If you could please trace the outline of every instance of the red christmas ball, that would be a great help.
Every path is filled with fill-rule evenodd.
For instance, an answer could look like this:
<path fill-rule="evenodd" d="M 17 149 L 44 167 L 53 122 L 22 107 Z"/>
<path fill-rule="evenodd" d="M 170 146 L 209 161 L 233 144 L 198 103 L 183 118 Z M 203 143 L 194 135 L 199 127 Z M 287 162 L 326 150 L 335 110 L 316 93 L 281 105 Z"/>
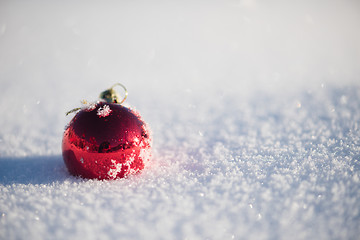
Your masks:
<path fill-rule="evenodd" d="M 147 126 L 138 113 L 121 105 L 114 103 L 109 103 L 100 101 L 80 110 L 71 121 L 64 132 L 62 147 L 63 158 L 67 168 L 72 175 L 93 179 L 112 179 L 125 177 L 138 172 L 142 170 L 150 159 L 151 155 L 151 148 L 152 140 Z"/>

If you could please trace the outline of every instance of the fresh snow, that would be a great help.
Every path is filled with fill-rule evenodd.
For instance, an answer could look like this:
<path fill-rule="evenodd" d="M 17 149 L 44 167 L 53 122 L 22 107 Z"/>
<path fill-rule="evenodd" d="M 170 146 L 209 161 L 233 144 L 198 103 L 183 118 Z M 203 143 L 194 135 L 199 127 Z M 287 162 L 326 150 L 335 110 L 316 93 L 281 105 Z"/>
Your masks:
<path fill-rule="evenodd" d="M 0 239 L 266 239 L 358 239 L 360 234 L 360 30 L 360 2 L 348 0 L 312 1 L 257 1 L 253 0 L 223 1 L 4 1 L 0 6 Z M 127 87 L 129 95 L 124 105 L 136 108 L 151 128 L 153 136 L 153 159 L 144 171 L 124 179 L 106 181 L 86 180 L 70 176 L 62 160 L 61 145 L 63 131 L 75 113 L 65 116 L 68 111 L 82 106 L 81 101 L 95 102 L 101 92 L 119 81 Z"/>

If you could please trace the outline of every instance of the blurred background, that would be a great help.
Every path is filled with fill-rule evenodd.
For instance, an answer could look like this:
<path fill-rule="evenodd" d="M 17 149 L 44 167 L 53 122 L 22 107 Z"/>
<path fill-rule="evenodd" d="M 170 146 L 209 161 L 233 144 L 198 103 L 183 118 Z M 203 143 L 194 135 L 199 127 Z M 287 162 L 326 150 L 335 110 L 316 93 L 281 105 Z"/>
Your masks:
<path fill-rule="evenodd" d="M 0 138 L 0 155 L 37 154 L 58 154 L 62 129 L 69 119 L 64 117 L 64 112 L 78 106 L 81 99 L 96 100 L 99 93 L 118 81 L 127 86 L 129 93 L 127 103 L 138 108 L 150 122 L 156 122 L 161 111 L 175 111 L 182 108 L 206 106 L 217 103 L 227 96 L 234 96 L 239 102 L 246 101 L 249 96 L 274 95 L 290 95 L 295 92 L 315 90 L 325 86 L 358 86 L 360 70 L 360 2 L 348 0 L 314 1 L 263 1 L 257 0 L 217 1 L 50 1 L 11 1 L 1 0 L 0 5 L 0 107 L 2 112 Z M 37 149 L 27 142 L 37 140 L 42 143 L 45 138 L 48 146 Z"/>

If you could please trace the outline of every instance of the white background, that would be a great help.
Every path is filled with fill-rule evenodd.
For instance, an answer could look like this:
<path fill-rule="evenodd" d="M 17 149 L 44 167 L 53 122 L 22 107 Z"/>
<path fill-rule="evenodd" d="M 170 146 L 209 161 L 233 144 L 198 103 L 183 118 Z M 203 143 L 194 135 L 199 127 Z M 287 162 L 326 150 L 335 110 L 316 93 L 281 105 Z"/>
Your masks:
<path fill-rule="evenodd" d="M 2 1 L 0 8 L 0 239 L 318 239 L 356 239 L 360 233 L 360 129 L 360 1 L 354 1 L 110 1 Z M 139 110 L 152 129 L 154 141 L 152 162 L 141 174 L 113 181 L 82 180 L 69 175 L 62 161 L 61 150 L 62 133 L 71 116 L 64 116 L 67 111 L 79 106 L 82 99 L 96 100 L 99 93 L 118 81 L 128 87 L 129 95 L 126 104 Z"/>

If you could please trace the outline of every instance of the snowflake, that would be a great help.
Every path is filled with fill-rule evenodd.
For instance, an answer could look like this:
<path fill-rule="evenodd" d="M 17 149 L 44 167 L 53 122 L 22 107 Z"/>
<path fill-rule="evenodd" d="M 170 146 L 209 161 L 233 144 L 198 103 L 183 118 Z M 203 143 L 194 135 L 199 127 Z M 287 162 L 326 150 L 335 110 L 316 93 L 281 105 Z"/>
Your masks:
<path fill-rule="evenodd" d="M 97 115 L 101 117 L 107 117 L 112 111 L 109 106 L 110 105 L 104 105 L 104 106 L 99 108 L 97 111 Z"/>

